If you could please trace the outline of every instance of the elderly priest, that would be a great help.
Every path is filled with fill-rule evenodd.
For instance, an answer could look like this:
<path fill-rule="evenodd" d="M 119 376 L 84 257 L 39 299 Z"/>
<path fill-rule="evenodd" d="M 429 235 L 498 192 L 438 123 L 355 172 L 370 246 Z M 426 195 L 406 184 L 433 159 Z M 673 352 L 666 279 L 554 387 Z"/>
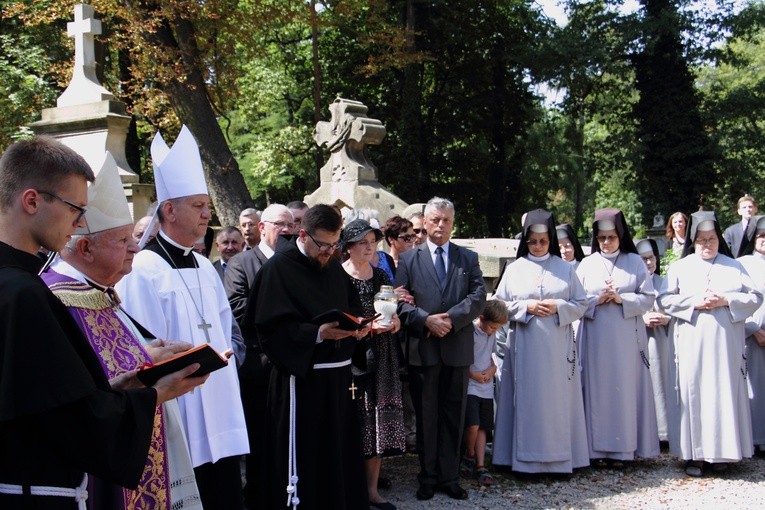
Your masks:
<path fill-rule="evenodd" d="M 133 223 L 116 164 L 109 152 L 88 193 L 88 207 L 85 217 L 87 227 L 78 229 L 49 270 L 42 277 L 54 294 L 65 304 L 95 352 L 107 377 L 111 379 L 123 377 L 126 373 L 152 361 L 159 361 L 191 347 L 185 343 L 167 344 L 159 339 L 146 346 L 141 341 L 154 338 L 123 311 L 113 285 L 131 270 L 133 257 L 138 250 L 137 242 L 132 238 Z M 177 402 L 172 400 L 157 408 L 148 458 L 137 489 L 132 491 L 96 480 L 89 488 L 89 508 L 164 510 L 202 508 L 183 431 Z"/>

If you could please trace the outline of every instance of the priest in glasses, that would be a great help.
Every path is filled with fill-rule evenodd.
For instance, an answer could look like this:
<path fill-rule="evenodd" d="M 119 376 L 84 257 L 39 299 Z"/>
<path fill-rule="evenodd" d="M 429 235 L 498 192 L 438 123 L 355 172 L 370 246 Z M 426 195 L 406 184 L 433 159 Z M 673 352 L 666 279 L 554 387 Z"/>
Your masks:
<path fill-rule="evenodd" d="M 114 158 L 107 152 L 102 166 L 88 190 L 88 207 L 85 217 L 88 226 L 78 229 L 42 278 L 56 296 L 64 303 L 93 348 L 107 377 L 111 380 L 120 380 L 127 373 L 147 363 L 160 361 L 190 348 L 188 343 L 168 343 L 156 339 L 123 311 L 113 286 L 131 270 L 133 258 L 139 247 L 131 235 L 133 228 L 132 219 Z M 133 490 L 112 485 L 95 478 L 89 489 L 89 508 L 160 510 L 202 508 L 184 435 L 177 400 L 172 400 L 157 408 L 148 458 L 137 489 Z"/>
<path fill-rule="evenodd" d="M 126 487 L 136 487 L 144 470 L 154 429 L 157 406 L 205 382 L 206 377 L 187 377 L 198 368 L 196 364 L 161 379 L 151 388 L 140 387 L 113 389 L 120 383 L 136 383 L 135 371 L 110 383 L 94 350 L 67 309 L 38 276 L 43 262 L 35 255 L 41 246 L 52 252 L 60 251 L 76 229 L 86 227 L 87 183 L 95 178 L 92 171 L 82 157 L 52 138 L 39 137 L 12 144 L 0 159 L 0 289 L 0 360 L 0 507 L 5 510 L 22 509 L 70 510 L 86 508 L 88 477 L 84 472 Z"/>
<path fill-rule="evenodd" d="M 209 197 L 198 147 L 191 132 L 184 125 L 172 149 L 167 146 L 159 133 L 155 136 L 151 149 L 158 203 L 154 218 L 160 222 L 160 232 L 134 258 L 133 271 L 118 283 L 117 290 L 128 313 L 159 338 L 188 341 L 198 346 L 206 343 L 220 353 L 232 348 L 232 313 L 222 282 L 211 262 L 192 251 L 193 245 L 206 231 L 211 215 Z M 180 398 L 179 403 L 198 486 L 204 508 L 243 509 L 239 456 L 250 452 L 235 363 L 229 363 L 227 367 L 212 373 L 204 386 Z"/>

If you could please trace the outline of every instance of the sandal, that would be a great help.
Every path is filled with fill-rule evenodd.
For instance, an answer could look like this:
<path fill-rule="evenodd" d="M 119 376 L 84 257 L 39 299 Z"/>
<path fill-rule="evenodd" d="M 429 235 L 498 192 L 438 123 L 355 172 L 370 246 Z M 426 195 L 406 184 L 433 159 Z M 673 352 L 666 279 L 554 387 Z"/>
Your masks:
<path fill-rule="evenodd" d="M 480 485 L 487 486 L 496 484 L 487 468 L 483 467 L 477 467 L 475 473 Z"/>
<path fill-rule="evenodd" d="M 473 479 L 475 476 L 476 463 L 475 458 L 466 457 L 462 457 L 460 465 L 460 477 L 467 479 Z"/>
<path fill-rule="evenodd" d="M 608 463 L 606 459 L 604 458 L 600 458 L 596 459 L 592 459 L 591 462 L 591 466 L 594 468 L 603 469 L 601 468 L 606 468 L 608 467 Z"/>
<path fill-rule="evenodd" d="M 703 476 L 703 461 L 688 461 L 685 468 L 686 474 L 692 477 L 699 477 Z"/>

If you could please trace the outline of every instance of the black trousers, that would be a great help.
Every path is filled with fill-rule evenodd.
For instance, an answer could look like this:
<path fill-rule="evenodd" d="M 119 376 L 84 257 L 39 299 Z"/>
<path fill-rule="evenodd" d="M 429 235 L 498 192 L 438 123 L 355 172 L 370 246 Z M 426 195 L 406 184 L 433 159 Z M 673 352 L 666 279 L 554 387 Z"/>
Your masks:
<path fill-rule="evenodd" d="M 446 485 L 458 482 L 462 434 L 465 414 L 469 367 L 453 367 L 439 364 L 431 366 L 409 366 L 410 387 L 417 420 L 417 447 L 421 470 L 418 477 L 419 484 Z"/>
<path fill-rule="evenodd" d="M 209 510 L 244 510 L 240 464 L 240 456 L 222 458 L 214 463 L 208 463 L 194 468 L 195 476 L 204 509 Z"/>

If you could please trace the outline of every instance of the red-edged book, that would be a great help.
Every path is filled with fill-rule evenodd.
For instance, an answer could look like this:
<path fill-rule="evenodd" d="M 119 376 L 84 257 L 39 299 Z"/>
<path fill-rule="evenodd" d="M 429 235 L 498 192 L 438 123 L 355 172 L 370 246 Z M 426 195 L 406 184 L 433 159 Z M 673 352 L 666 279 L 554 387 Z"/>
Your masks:
<path fill-rule="evenodd" d="M 338 309 L 332 309 L 313 318 L 311 322 L 314 324 L 319 325 L 332 322 L 336 322 L 340 323 L 337 327 L 344 330 L 353 331 L 361 328 L 375 320 L 379 315 L 364 318 L 355 316 Z"/>
<path fill-rule="evenodd" d="M 224 367 L 228 364 L 228 359 L 231 355 L 231 350 L 227 351 L 223 354 L 219 354 L 208 344 L 203 344 L 183 352 L 171 358 L 155 364 L 147 364 L 140 367 L 137 373 L 137 378 L 148 387 L 153 386 L 160 378 L 177 371 L 181 370 L 191 364 L 196 363 L 200 363 L 200 368 L 189 377 L 204 375 Z"/>

